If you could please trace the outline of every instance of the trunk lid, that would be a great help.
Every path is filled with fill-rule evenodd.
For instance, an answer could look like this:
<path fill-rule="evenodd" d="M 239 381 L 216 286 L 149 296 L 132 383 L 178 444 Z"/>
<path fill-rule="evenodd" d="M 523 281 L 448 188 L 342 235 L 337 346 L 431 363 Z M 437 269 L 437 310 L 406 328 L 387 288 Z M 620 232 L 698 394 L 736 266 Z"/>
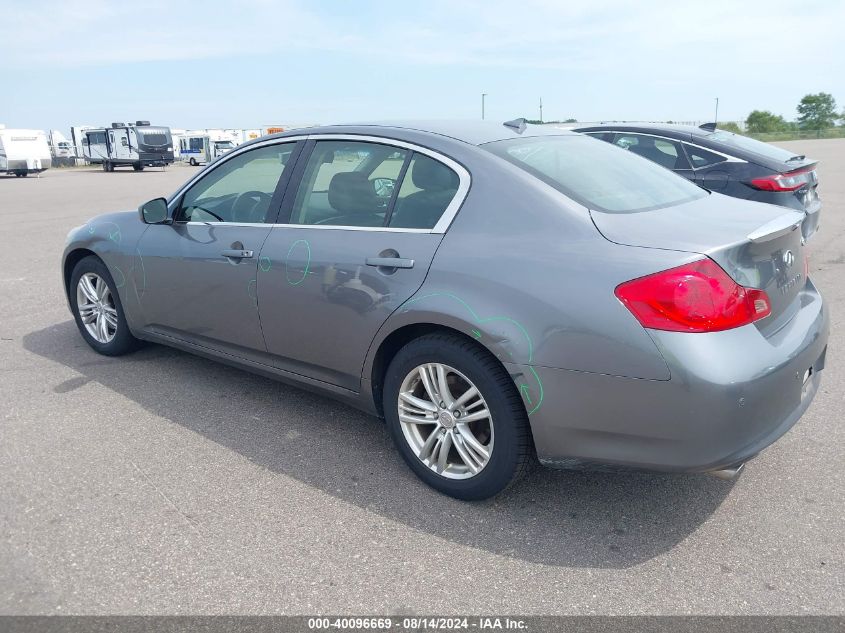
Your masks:
<path fill-rule="evenodd" d="M 698 200 L 671 207 L 637 213 L 607 213 L 591 210 L 591 215 L 598 230 L 609 241 L 623 245 L 681 251 L 706 255 L 715 261 L 741 286 L 765 290 L 771 302 L 772 315 L 757 324 L 764 332 L 790 318 L 794 301 L 806 281 L 804 266 L 804 239 L 800 228 L 805 217 L 803 213 L 772 205 L 751 202 L 714 193 Z"/>

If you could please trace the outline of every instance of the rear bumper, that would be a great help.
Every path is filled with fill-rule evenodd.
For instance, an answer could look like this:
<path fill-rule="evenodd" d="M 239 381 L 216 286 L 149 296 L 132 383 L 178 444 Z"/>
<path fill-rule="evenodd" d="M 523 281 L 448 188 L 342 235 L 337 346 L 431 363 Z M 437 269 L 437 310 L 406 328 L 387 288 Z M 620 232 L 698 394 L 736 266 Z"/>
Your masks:
<path fill-rule="evenodd" d="M 542 384 L 544 399 L 541 407 L 529 416 L 539 459 L 548 466 L 579 467 L 598 464 L 623 466 L 662 471 L 699 472 L 722 469 L 748 460 L 785 434 L 806 411 L 817 391 L 825 359 L 829 325 L 827 309 L 812 283 L 808 283 L 798 298 L 802 309 L 779 331 L 766 339 L 754 325 L 711 334 L 692 334 L 649 331 L 670 367 L 671 377 L 668 381 L 634 379 L 593 373 L 534 367 Z M 518 366 L 511 366 L 511 372 L 520 373 Z M 811 373 L 805 385 L 804 377 L 808 369 Z"/>

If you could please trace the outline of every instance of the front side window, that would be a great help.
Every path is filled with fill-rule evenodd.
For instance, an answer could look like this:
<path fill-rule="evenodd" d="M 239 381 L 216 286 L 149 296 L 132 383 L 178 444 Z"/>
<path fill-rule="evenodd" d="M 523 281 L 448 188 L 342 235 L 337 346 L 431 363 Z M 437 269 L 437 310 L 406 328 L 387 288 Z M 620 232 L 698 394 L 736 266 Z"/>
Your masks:
<path fill-rule="evenodd" d="M 484 144 L 483 148 L 501 157 L 553 187 L 587 208 L 612 213 L 625 213 L 640 212 L 673 206 L 704 197 L 707 193 L 684 178 L 637 156 L 604 143 L 598 143 L 577 134 L 507 140 Z"/>
<path fill-rule="evenodd" d="M 190 149 L 194 151 L 201 151 L 203 148 L 203 138 L 191 138 L 189 142 L 190 142 Z"/>
<path fill-rule="evenodd" d="M 285 169 L 295 145 L 294 142 L 263 147 L 244 152 L 222 163 L 190 187 L 184 194 L 176 217 L 177 221 L 260 223 L 266 222 L 271 201 L 281 176 Z"/>

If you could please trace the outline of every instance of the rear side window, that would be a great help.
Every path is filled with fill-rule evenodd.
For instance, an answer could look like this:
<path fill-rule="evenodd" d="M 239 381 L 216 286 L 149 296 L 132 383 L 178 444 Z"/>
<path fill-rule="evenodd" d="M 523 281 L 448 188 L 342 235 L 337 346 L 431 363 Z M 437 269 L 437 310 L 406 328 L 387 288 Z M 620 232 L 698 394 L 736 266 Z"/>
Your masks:
<path fill-rule="evenodd" d="M 566 136 L 539 137 L 501 141 L 486 144 L 482 147 L 519 167 L 588 208 L 611 213 L 634 213 L 673 206 L 704 197 L 708 193 L 683 178 L 647 160 L 608 144 L 594 142 L 581 136 Z"/>
<path fill-rule="evenodd" d="M 691 165 L 695 169 L 706 167 L 728 160 L 724 156 L 696 147 L 687 144 L 683 144 Z"/>
<path fill-rule="evenodd" d="M 396 228 L 408 228 L 429 229 L 433 228 L 457 193 L 460 178 L 452 169 L 428 156 L 415 152 L 401 186 L 388 226 Z"/>

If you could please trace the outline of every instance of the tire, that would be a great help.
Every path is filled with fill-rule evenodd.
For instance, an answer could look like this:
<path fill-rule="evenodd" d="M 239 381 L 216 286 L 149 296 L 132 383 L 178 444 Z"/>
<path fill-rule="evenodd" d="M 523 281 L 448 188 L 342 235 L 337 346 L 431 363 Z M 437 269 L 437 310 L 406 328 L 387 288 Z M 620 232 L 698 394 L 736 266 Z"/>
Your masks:
<path fill-rule="evenodd" d="M 22 177 L 27 177 L 29 174 L 29 172 L 25 171 L 20 173 Z"/>
<path fill-rule="evenodd" d="M 533 461 L 534 450 L 526 411 L 514 382 L 496 358 L 473 342 L 446 333 L 427 335 L 414 340 L 401 349 L 390 363 L 384 379 L 383 408 L 389 432 L 402 457 L 414 473 L 431 487 L 447 495 L 464 500 L 479 500 L 494 496 L 511 485 L 525 474 Z M 451 400 L 457 401 L 468 386 L 476 388 L 479 394 L 468 399 L 464 411 L 461 406 L 442 408 L 437 402 L 437 411 L 430 411 L 431 398 L 419 370 L 427 364 L 437 364 L 444 368 Z M 423 400 L 429 411 L 403 409 L 404 423 L 399 418 L 400 391 L 409 393 L 409 387 L 417 402 Z M 463 457 L 469 452 L 479 460 L 472 472 Z M 485 411 L 490 415 L 470 423 L 462 423 L 459 414 L 467 419 Z M 427 444 L 435 446 L 428 464 L 421 458 Z M 429 418 L 422 424 L 411 424 L 407 422 L 409 416 Z M 480 444 L 487 452 L 486 462 L 478 468 L 485 458 L 483 453 L 471 448 Z M 473 445 L 464 440 L 468 426 L 472 431 Z M 441 458 L 444 452 L 437 449 L 445 444 L 448 448 L 445 459 L 433 459 L 434 454 Z M 445 439 L 431 441 L 435 432 Z"/>
<path fill-rule="evenodd" d="M 71 308 L 78 328 L 82 336 L 91 348 L 101 354 L 108 356 L 120 356 L 133 351 L 140 346 L 140 341 L 133 336 L 129 329 L 115 283 L 105 264 L 98 258 L 94 256 L 88 256 L 79 261 L 74 268 L 70 278 L 69 295 Z M 79 306 L 79 294 L 85 292 L 79 290 L 80 279 L 86 275 L 90 281 L 92 275 L 97 277 L 106 284 L 108 291 L 107 299 L 102 303 L 110 307 L 116 327 L 109 327 L 107 333 L 111 334 L 111 338 L 106 337 L 102 340 L 98 340 L 89 330 L 84 321 Z M 89 316 L 95 310 L 85 311 Z M 99 319 L 94 319 L 99 324 Z"/>
<path fill-rule="evenodd" d="M 133 165 L 133 170 L 136 171 L 143 171 L 144 167 L 141 163 L 136 163 L 134 164 Z"/>
<path fill-rule="evenodd" d="M 196 161 L 193 157 L 189 159 L 189 164 L 192 166 L 197 166 L 197 162 Z"/>
<path fill-rule="evenodd" d="M 105 160 L 102 164 L 102 168 L 104 172 L 108 172 L 110 171 L 109 167 L 109 163 L 106 161 Z"/>

